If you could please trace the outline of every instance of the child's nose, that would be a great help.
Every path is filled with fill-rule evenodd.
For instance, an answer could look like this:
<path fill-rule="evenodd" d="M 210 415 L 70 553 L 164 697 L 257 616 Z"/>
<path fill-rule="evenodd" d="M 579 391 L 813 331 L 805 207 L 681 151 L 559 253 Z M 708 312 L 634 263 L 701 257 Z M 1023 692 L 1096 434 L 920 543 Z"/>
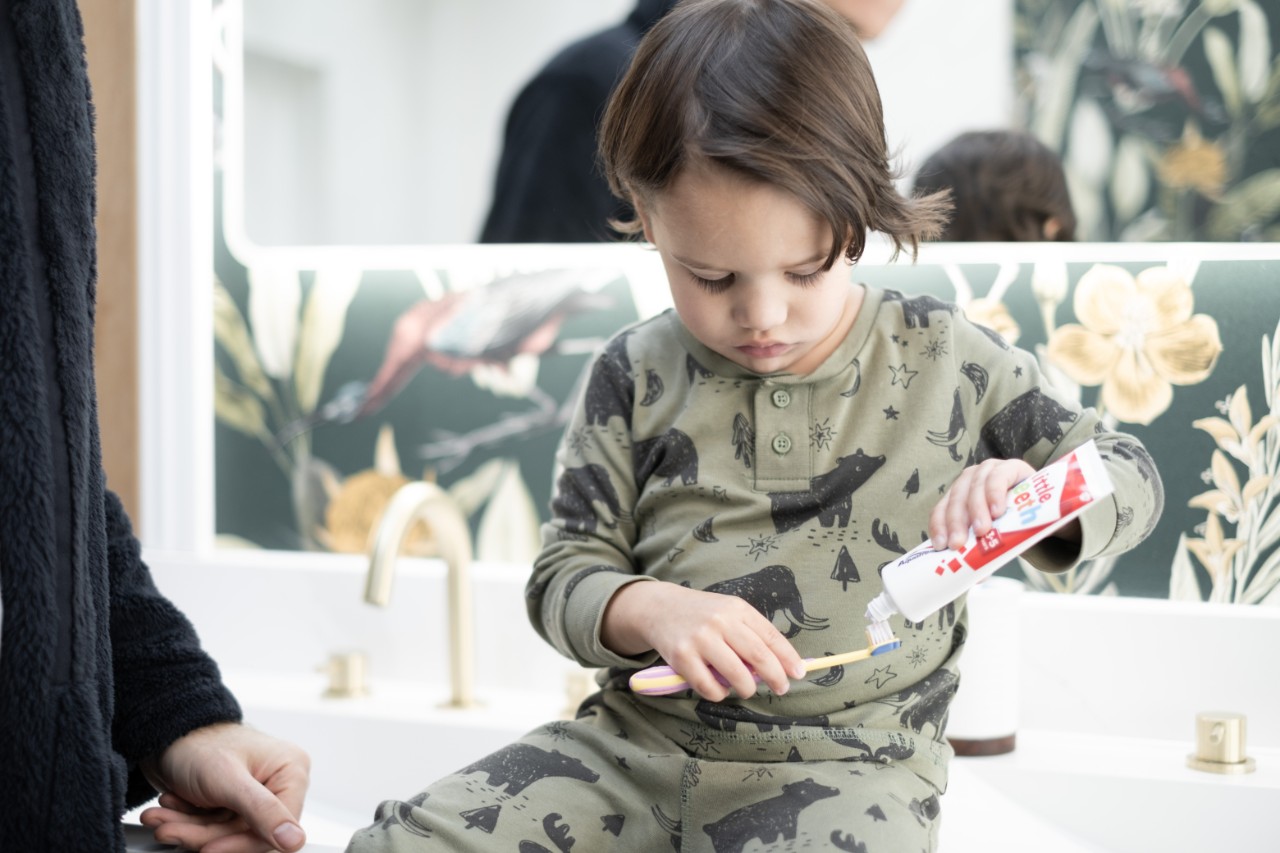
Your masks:
<path fill-rule="evenodd" d="M 734 307 L 734 319 L 741 327 L 754 331 L 766 331 L 782 325 L 786 318 L 786 306 L 784 300 L 770 293 L 767 288 L 753 287 L 742 289 Z"/>

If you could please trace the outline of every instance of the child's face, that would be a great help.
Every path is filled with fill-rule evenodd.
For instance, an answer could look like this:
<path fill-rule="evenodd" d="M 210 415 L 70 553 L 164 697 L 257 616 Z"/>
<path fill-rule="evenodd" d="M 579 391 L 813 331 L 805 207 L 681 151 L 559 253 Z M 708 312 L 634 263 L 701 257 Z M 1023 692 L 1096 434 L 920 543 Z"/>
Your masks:
<path fill-rule="evenodd" d="M 858 290 L 850 283 L 848 264 L 838 260 L 828 272 L 821 269 L 831 248 L 831 233 L 827 224 L 789 193 L 712 166 L 690 165 L 664 190 L 638 209 L 646 237 L 660 251 L 678 315 L 691 333 L 706 346 L 739 365 L 762 375 L 783 372 L 803 375 L 812 372 L 837 348 L 856 316 Z"/>

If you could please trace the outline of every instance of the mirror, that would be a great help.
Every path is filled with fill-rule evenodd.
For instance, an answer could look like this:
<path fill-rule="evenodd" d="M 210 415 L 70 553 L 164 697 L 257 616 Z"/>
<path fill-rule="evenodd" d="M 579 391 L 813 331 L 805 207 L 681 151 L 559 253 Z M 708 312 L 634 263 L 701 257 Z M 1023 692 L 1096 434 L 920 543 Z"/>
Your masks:
<path fill-rule="evenodd" d="M 570 41 L 624 20 L 635 0 L 361 0 L 226 0 L 221 4 L 226 149 L 233 153 L 225 159 L 227 233 L 258 246 L 373 246 L 474 243 L 487 212 L 506 113 L 518 90 L 549 58 Z M 930 153 L 961 130 L 1007 124 L 1012 102 L 1012 8 L 1008 0 L 907 0 L 897 18 L 867 49 L 880 84 L 890 142 L 908 175 Z"/>

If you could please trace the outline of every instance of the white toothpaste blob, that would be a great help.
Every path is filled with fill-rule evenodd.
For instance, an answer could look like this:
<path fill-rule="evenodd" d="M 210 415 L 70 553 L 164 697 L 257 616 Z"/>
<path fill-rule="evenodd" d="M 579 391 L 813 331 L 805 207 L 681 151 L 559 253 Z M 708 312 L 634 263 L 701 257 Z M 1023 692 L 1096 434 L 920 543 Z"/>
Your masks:
<path fill-rule="evenodd" d="M 1015 485 L 1007 494 L 1006 511 L 993 521 L 992 529 L 979 540 L 971 528 L 966 543 L 958 549 L 935 550 L 928 539 L 882 569 L 883 592 L 869 603 L 865 617 L 873 623 L 886 621 L 894 612 L 919 623 L 945 605 L 955 600 L 977 583 L 1056 531 L 1115 489 L 1092 440 Z"/>

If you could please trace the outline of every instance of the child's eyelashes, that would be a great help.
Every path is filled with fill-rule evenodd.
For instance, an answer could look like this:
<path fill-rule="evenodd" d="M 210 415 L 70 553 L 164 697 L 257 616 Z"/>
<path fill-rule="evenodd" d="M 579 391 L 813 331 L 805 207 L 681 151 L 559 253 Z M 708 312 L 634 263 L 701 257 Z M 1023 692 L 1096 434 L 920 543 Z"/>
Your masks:
<path fill-rule="evenodd" d="M 709 279 L 692 272 L 689 273 L 695 284 L 711 293 L 719 293 L 729 288 L 734 283 L 734 276 L 732 273 L 717 279 Z"/>
<path fill-rule="evenodd" d="M 731 273 L 716 279 L 710 279 L 692 272 L 688 272 L 695 284 L 711 293 L 719 293 L 728 289 L 735 282 L 735 275 Z M 792 273 L 786 273 L 786 276 L 791 283 L 801 287 L 810 287 L 818 284 L 822 276 L 822 269 L 808 274 Z"/>

